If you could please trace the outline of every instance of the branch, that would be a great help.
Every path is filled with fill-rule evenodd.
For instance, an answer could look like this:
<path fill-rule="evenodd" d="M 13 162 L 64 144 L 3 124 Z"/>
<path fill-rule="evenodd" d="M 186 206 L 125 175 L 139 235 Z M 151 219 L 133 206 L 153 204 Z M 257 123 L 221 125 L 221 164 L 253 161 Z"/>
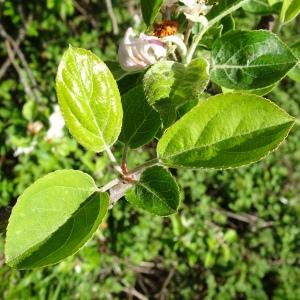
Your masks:
<path fill-rule="evenodd" d="M 110 160 L 111 161 L 116 172 L 122 175 L 123 175 L 123 173 L 122 169 L 119 165 L 114 155 L 111 150 L 107 145 L 105 148 L 105 150 Z"/>
<path fill-rule="evenodd" d="M 12 63 L 10 58 L 7 58 L 7 59 L 3 64 L 0 69 L 0 80 L 6 73 L 8 69 Z M 26 35 L 26 30 L 25 32 L 24 28 L 21 28 L 19 32 L 19 35 L 16 41 L 15 42 L 18 48 L 24 39 Z M 13 58 L 15 57 L 16 53 L 16 51 L 13 51 Z"/>
<path fill-rule="evenodd" d="M 105 0 L 107 9 L 112 23 L 113 33 L 114 35 L 118 35 L 119 33 L 119 29 L 117 19 L 114 13 L 112 5 L 111 0 Z"/>
<path fill-rule="evenodd" d="M 20 50 L 19 46 L 15 40 L 7 33 L 1 24 L 0 25 L 0 35 L 8 41 L 12 46 L 14 50 L 14 51 L 18 56 L 27 74 L 33 88 L 32 87 L 32 92 L 38 103 L 41 97 L 40 92 L 38 89 L 38 85 L 34 77 L 32 70 L 31 70 L 23 52 Z"/>
<path fill-rule="evenodd" d="M 40 91 L 38 90 L 38 86 L 31 69 L 30 68 L 25 57 L 25 56 L 19 47 L 19 43 L 12 38 L 5 30 L 1 23 L 0 26 L 0 35 L 6 40 L 5 43 L 6 48 L 9 58 L 10 62 L 12 63 L 16 70 L 19 75 L 21 81 L 24 86 L 25 92 L 33 98 L 38 102 L 40 101 L 41 97 Z M 22 75 L 23 71 L 18 64 L 15 59 L 15 53 L 18 56 L 28 77 L 31 82 L 32 87 L 31 87 L 29 82 L 25 78 L 23 74 Z"/>
<path fill-rule="evenodd" d="M 97 28 L 97 22 L 94 18 L 94 17 L 89 14 L 79 3 L 75 1 L 74 4 L 75 7 L 78 11 L 79 12 L 83 15 L 85 19 L 89 21 L 91 25 L 95 28 Z"/>
<path fill-rule="evenodd" d="M 22 83 L 24 87 L 25 93 L 31 98 L 35 98 L 34 94 L 28 82 L 26 77 L 23 72 L 23 71 L 18 64 L 15 59 L 10 43 L 6 40 L 5 42 L 5 46 L 10 60 L 15 69 L 18 74 L 19 78 Z"/>
<path fill-rule="evenodd" d="M 245 213 L 238 214 L 233 212 L 222 209 L 211 208 L 210 210 L 213 212 L 219 212 L 225 215 L 229 218 L 233 219 L 252 225 L 259 225 L 256 227 L 261 228 L 262 228 L 274 226 L 274 222 L 270 221 L 268 222 L 254 215 L 249 214 Z"/>
<path fill-rule="evenodd" d="M 97 192 L 108 192 L 110 196 L 109 208 L 112 209 L 113 207 L 124 195 L 134 184 L 134 181 L 128 182 L 122 178 L 116 178 L 111 181 L 102 187 L 97 189 Z M 132 177 L 138 180 L 141 173 L 145 168 L 155 165 L 159 163 L 159 159 L 154 159 L 148 161 L 136 168 L 127 173 L 133 176 Z M 0 208 L 0 232 L 5 231 L 10 214 L 10 208 L 6 216 L 7 217 L 2 217 L 2 212 Z M 109 153 L 114 157 L 112 153 L 109 148 Z M 11 52 L 11 48 L 7 51 Z M 16 67 L 19 68 L 19 66 Z"/>
<path fill-rule="evenodd" d="M 116 186 L 120 183 L 120 179 L 116 178 L 118 179 L 115 179 L 110 182 L 101 188 L 97 190 L 99 191 L 97 192 L 106 192 Z"/>
<path fill-rule="evenodd" d="M 150 160 L 128 172 L 128 175 L 138 175 L 143 172 L 146 168 L 160 164 L 160 162 L 158 158 L 157 158 Z"/>
<path fill-rule="evenodd" d="M 1 79 L 6 73 L 11 64 L 11 61 L 8 57 L 7 59 L 3 64 L 0 69 L 0 81 Z M 15 52 L 13 52 L 13 59 L 15 55 Z"/>
<path fill-rule="evenodd" d="M 133 183 L 127 183 L 122 181 L 118 181 L 120 182 L 116 185 L 110 188 L 110 204 L 109 208 L 112 209 L 116 203 L 120 200 L 131 187 L 133 187 Z"/>
<path fill-rule="evenodd" d="M 164 295 L 166 291 L 167 287 L 169 284 L 171 280 L 175 273 L 176 267 L 174 266 L 169 273 L 165 280 L 163 284 L 160 293 L 159 291 L 159 296 L 158 296 L 160 300 L 163 300 L 164 299 Z"/>
<path fill-rule="evenodd" d="M 123 290 L 125 292 L 130 296 L 133 296 L 140 300 L 148 300 L 148 298 L 143 295 L 139 292 L 133 288 L 129 287 L 124 287 Z"/>

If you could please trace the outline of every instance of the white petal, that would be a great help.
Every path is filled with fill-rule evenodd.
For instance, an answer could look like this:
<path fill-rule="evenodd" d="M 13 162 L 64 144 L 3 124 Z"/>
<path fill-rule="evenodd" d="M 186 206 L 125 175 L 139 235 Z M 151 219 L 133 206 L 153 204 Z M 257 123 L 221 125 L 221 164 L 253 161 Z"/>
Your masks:
<path fill-rule="evenodd" d="M 138 38 L 130 27 L 126 32 L 124 39 L 121 42 L 118 52 L 118 56 L 121 67 L 126 71 L 138 71 L 144 69 L 149 65 L 154 64 L 159 58 L 166 57 L 167 53 L 165 48 L 165 44 L 159 39 L 153 36 L 148 36 L 142 33 Z"/>

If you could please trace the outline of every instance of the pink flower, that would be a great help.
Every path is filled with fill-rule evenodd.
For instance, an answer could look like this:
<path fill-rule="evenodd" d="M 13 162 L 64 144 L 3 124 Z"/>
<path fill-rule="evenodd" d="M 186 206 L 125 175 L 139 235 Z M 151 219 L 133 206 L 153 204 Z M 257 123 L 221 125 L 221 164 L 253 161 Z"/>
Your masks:
<path fill-rule="evenodd" d="M 159 38 L 152 36 L 148 36 L 144 34 L 140 34 L 140 36 L 136 36 L 131 26 L 126 32 L 125 36 L 121 43 L 119 47 L 118 56 L 120 65 L 125 71 L 130 72 L 134 72 L 139 71 L 144 69 L 148 66 L 167 56 L 167 50 L 165 44 Z"/>

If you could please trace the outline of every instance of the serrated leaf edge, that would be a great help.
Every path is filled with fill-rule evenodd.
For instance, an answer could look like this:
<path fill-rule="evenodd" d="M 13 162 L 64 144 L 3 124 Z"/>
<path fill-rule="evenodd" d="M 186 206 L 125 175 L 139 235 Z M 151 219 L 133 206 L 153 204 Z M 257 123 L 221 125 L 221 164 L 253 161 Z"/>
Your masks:
<path fill-rule="evenodd" d="M 290 115 L 280 107 L 276 104 L 270 100 L 261 96 L 255 95 L 255 96 L 260 98 L 265 101 L 267 101 L 271 104 L 273 105 L 283 113 L 291 118 L 291 124 L 290 128 L 285 136 L 282 141 L 278 145 L 278 146 L 271 150 L 267 152 L 265 156 L 263 156 L 259 159 L 252 162 L 246 164 L 242 164 L 238 166 L 230 167 L 221 167 L 217 168 L 211 167 L 188 167 L 184 165 L 179 164 L 173 165 L 174 164 L 171 165 L 166 162 L 161 158 L 159 157 L 159 153 L 157 153 L 158 158 L 160 163 L 166 167 L 175 168 L 194 169 L 194 170 L 198 169 L 215 170 L 227 170 L 239 168 L 251 165 L 260 161 L 267 157 L 270 154 L 276 151 L 284 142 L 288 136 L 290 132 L 294 126 L 296 122 L 296 119 Z M 225 94 L 219 94 L 214 96 L 213 96 L 201 101 L 201 102 L 190 111 L 191 112 L 204 102 L 209 100 L 209 99 L 217 97 Z M 237 94 L 243 96 L 254 96 L 253 94 L 241 93 L 227 93 L 226 95 L 234 94 L 237 95 Z M 168 128 L 165 132 L 165 133 L 175 125 L 176 123 L 175 124 Z M 184 118 L 186 115 L 182 117 Z"/>

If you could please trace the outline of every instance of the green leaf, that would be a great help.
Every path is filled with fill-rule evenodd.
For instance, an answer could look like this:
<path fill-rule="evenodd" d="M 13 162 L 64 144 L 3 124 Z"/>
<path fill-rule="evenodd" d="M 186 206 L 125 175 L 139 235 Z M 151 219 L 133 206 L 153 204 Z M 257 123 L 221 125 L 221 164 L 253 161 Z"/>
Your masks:
<path fill-rule="evenodd" d="M 212 97 L 200 102 L 197 106 L 185 115 L 165 132 L 158 144 L 157 151 L 161 162 L 170 167 L 220 168 L 238 167 L 258 161 L 277 148 L 287 135 L 294 123 L 294 118 L 289 115 L 267 99 L 254 95 L 233 93 L 231 94 L 219 95 Z"/>
<path fill-rule="evenodd" d="M 282 0 L 268 0 L 269 5 L 273 6 L 274 5 L 282 5 L 281 1 L 282 3 Z"/>
<path fill-rule="evenodd" d="M 146 73 L 143 81 L 146 98 L 149 104 L 153 106 L 160 114 L 164 129 L 173 124 L 176 120 L 176 109 L 188 102 L 199 98 L 205 89 L 209 81 L 209 77 L 208 73 L 209 69 L 208 62 L 202 58 L 197 58 L 187 65 L 186 65 L 172 61 L 165 61 L 159 62 L 152 66 Z"/>
<path fill-rule="evenodd" d="M 225 33 L 230 31 L 235 30 L 235 28 L 236 26 L 234 17 L 230 14 L 231 15 L 228 15 L 221 20 L 220 23 L 222 26 L 222 34 L 226 34 Z"/>
<path fill-rule="evenodd" d="M 24 118 L 28 121 L 33 121 L 37 114 L 38 109 L 37 104 L 37 102 L 33 100 L 30 100 L 25 103 L 22 109 L 22 114 Z"/>
<path fill-rule="evenodd" d="M 293 80 L 299 83 L 300 83 L 300 66 L 298 62 L 298 65 L 293 68 L 288 74 L 289 77 Z M 291 48 L 293 52 L 300 61 L 300 42 L 298 42 L 291 46 Z"/>
<path fill-rule="evenodd" d="M 126 76 L 122 78 L 117 82 L 120 93 L 122 95 L 129 91 L 129 90 L 133 88 L 137 85 L 142 83 L 143 75 L 144 74 L 136 73 L 132 73 L 134 74 L 129 74 Z"/>
<path fill-rule="evenodd" d="M 132 148 L 137 148 L 146 144 L 154 137 L 158 130 L 161 125 L 160 117 L 158 113 L 149 105 L 145 98 L 143 89 L 142 85 L 138 85 L 138 86 L 132 89 L 122 96 L 122 102 L 124 114 L 123 122 L 122 131 L 120 135 L 119 140 L 126 144 Z"/>
<path fill-rule="evenodd" d="M 64 54 L 59 66 L 56 82 L 56 86 L 58 99 L 66 124 L 71 133 L 79 143 L 88 149 L 96 152 L 100 152 L 110 147 L 117 139 L 121 130 L 122 120 L 123 115 L 120 96 L 117 85 L 111 73 L 105 64 L 96 56 L 91 52 L 84 49 L 70 47 Z"/>
<path fill-rule="evenodd" d="M 216 41 L 213 46 L 212 53 L 212 60 L 211 79 L 219 85 L 230 89 L 245 90 L 251 90 L 263 88 L 272 85 L 284 77 L 297 63 L 297 59 L 286 45 L 275 35 L 268 31 L 261 30 L 257 31 L 235 31 L 227 33 Z"/>
<path fill-rule="evenodd" d="M 83 172 L 71 170 L 61 170 L 49 174 L 38 180 L 23 192 L 13 209 L 8 225 L 5 248 L 6 263 L 14 268 L 23 269 L 41 267 L 56 263 L 78 251 L 91 237 L 98 227 L 106 214 L 108 209 L 109 199 L 108 194 L 104 193 L 98 193 L 96 184 L 91 177 Z"/>
<path fill-rule="evenodd" d="M 115 80 L 119 81 L 120 80 L 126 76 L 130 74 L 128 73 L 122 69 L 119 63 L 115 61 L 105 61 L 105 63 L 113 75 L 115 79 Z"/>
<path fill-rule="evenodd" d="M 172 61 L 163 61 L 155 64 L 146 72 L 144 76 L 143 83 L 145 94 L 148 103 L 158 109 L 156 106 L 159 102 L 168 100 L 170 96 L 172 87 L 175 81 L 175 73 L 174 68 L 179 68 L 180 64 Z"/>
<path fill-rule="evenodd" d="M 164 0 L 141 0 L 141 5 L 143 17 L 144 20 L 147 25 L 148 26 L 152 25 L 154 22 L 159 12 Z"/>
<path fill-rule="evenodd" d="M 212 46 L 216 39 L 222 36 L 224 27 L 223 24 L 219 24 L 209 28 L 199 43 L 199 46 L 211 50 Z M 195 23 L 194 27 L 193 28 L 198 25 L 201 29 L 202 28 L 200 23 Z M 223 19 L 221 21 L 225 19 L 223 17 Z M 226 31 L 226 28 L 225 29 Z"/>
<path fill-rule="evenodd" d="M 201 98 L 198 100 L 191 101 L 187 103 L 183 106 L 178 109 L 177 113 L 179 118 L 180 118 L 190 111 L 193 108 L 197 105 L 198 105 L 199 101 L 203 101 L 202 100 L 207 98 L 207 97 L 211 96 L 209 93 L 208 95 L 203 95 L 201 100 Z"/>
<path fill-rule="evenodd" d="M 209 21 L 209 27 L 213 26 L 215 24 L 221 20 L 221 19 L 237 10 L 247 3 L 250 0 L 225 0 L 219 1 L 211 0 L 208 2 L 214 6 L 208 14 L 207 17 Z"/>
<path fill-rule="evenodd" d="M 156 110 L 159 112 L 162 123 L 162 130 L 164 130 L 170 126 L 175 122 L 177 117 L 176 108 L 173 103 L 170 99 L 165 99 L 165 100 L 158 102 L 155 106 Z"/>
<path fill-rule="evenodd" d="M 133 205 L 146 211 L 160 216 L 167 216 L 176 213 L 181 199 L 180 191 L 178 185 L 173 177 L 169 171 L 162 167 L 158 166 L 154 166 L 145 170 L 142 174 L 140 180 L 136 183 L 134 188 L 128 191 L 125 196 L 127 201 Z"/>
<path fill-rule="evenodd" d="M 251 0 L 243 6 L 243 9 L 246 11 L 254 14 L 263 15 L 271 14 L 276 12 L 276 9 L 272 6 L 270 5 L 268 0 Z"/>
<path fill-rule="evenodd" d="M 208 68 L 209 70 L 208 62 L 202 58 L 197 58 L 187 65 L 186 65 L 172 61 L 165 61 L 159 62 L 152 66 L 146 73 L 144 77 L 144 87 L 146 98 L 150 105 L 156 106 L 161 102 L 167 100 L 175 107 L 179 107 L 189 101 L 199 98 L 205 89 L 209 81 Z"/>
<path fill-rule="evenodd" d="M 243 91 L 238 91 L 231 89 L 229 89 L 222 87 L 222 91 L 224 94 L 229 93 L 243 93 L 254 94 L 259 96 L 263 96 L 269 94 L 277 85 L 278 84 L 273 84 L 273 85 L 263 88 L 259 89 Z"/>
<path fill-rule="evenodd" d="M 280 18 L 282 23 L 286 23 L 291 21 L 295 18 L 297 17 L 297 16 L 300 12 L 300 0 L 283 0 L 282 8 L 281 10 L 281 14 Z"/>

